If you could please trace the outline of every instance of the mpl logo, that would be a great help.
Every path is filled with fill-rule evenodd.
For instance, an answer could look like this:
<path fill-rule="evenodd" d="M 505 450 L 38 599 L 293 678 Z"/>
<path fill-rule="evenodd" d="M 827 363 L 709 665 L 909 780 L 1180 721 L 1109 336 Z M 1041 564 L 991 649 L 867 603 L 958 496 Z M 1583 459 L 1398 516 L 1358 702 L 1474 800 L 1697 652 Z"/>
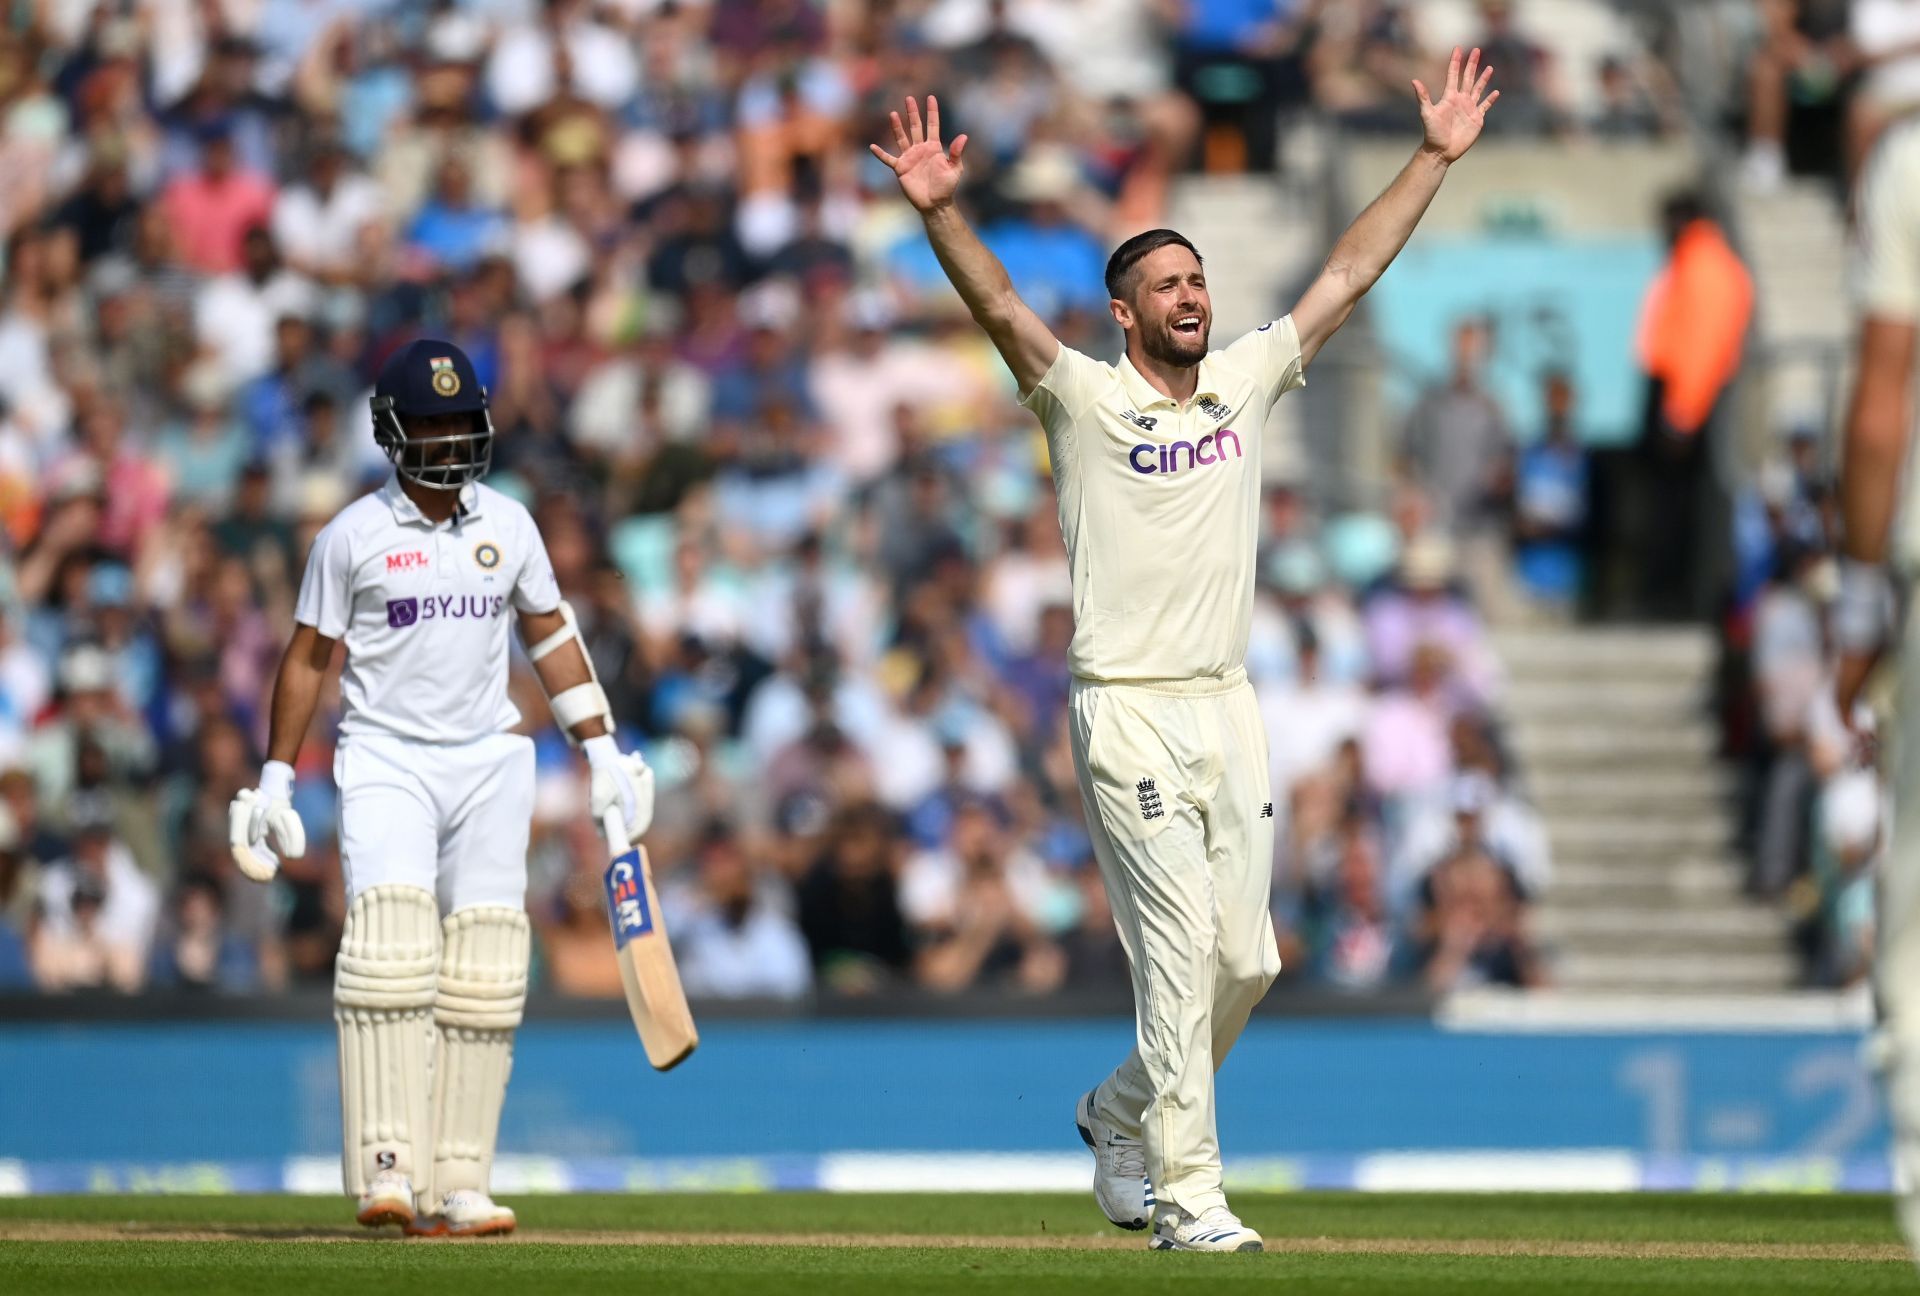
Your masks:
<path fill-rule="evenodd" d="M 632 850 L 612 860 L 603 877 L 608 910 L 616 949 L 623 949 L 631 939 L 650 934 L 654 929 L 654 922 L 639 867 L 639 852 Z"/>
<path fill-rule="evenodd" d="M 429 555 L 423 551 L 416 550 L 389 554 L 385 557 L 387 572 L 421 570 L 429 566 Z"/>
<path fill-rule="evenodd" d="M 1232 429 L 1221 428 L 1218 432 L 1205 434 L 1196 442 L 1178 441 L 1167 444 L 1140 443 L 1129 451 L 1129 464 L 1135 472 L 1145 475 L 1174 473 L 1182 470 L 1179 453 L 1184 450 L 1188 460 L 1186 469 L 1224 462 L 1227 458 L 1227 443 L 1231 440 L 1234 459 L 1244 457 L 1239 437 Z"/>

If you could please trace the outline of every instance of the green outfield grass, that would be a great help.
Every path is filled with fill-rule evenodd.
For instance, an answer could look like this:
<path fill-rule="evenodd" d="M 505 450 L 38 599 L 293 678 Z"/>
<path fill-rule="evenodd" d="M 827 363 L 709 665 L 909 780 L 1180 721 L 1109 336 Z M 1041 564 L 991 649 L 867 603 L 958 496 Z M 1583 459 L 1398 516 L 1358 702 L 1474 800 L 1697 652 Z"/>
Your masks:
<path fill-rule="evenodd" d="M 1628 1293 L 1918 1292 L 1920 1280 L 1902 1255 L 1887 1201 L 1877 1197 L 1240 1194 L 1235 1205 L 1270 1241 L 1266 1255 L 1199 1256 L 1148 1253 L 1143 1238 L 1106 1227 L 1085 1196 L 833 1195 L 538 1196 L 514 1200 L 523 1228 L 514 1239 L 461 1242 L 404 1239 L 355 1229 L 343 1200 L 269 1197 L 93 1197 L 0 1199 L 0 1293 L 163 1292 L 208 1296 L 272 1292 L 473 1296 L 491 1292 L 804 1293 L 1086 1293 L 1090 1296 L 1225 1289 L 1304 1293 L 1551 1293 L 1555 1296 Z"/>

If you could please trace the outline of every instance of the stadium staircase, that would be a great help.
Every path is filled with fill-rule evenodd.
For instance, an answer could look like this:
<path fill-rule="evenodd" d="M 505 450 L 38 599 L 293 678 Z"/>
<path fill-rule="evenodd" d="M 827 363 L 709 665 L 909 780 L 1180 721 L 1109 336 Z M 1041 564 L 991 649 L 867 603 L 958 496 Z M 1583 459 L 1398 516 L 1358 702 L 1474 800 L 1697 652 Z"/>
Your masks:
<path fill-rule="evenodd" d="M 1852 314 L 1846 290 L 1849 239 L 1842 210 L 1832 188 L 1823 181 L 1797 179 L 1772 192 L 1758 193 L 1731 187 L 1734 232 L 1755 279 L 1756 311 L 1749 381 L 1757 381 L 1764 414 L 1743 421 L 1747 442 L 1742 448 L 1747 464 L 1756 465 L 1766 456 L 1778 434 L 1799 425 L 1827 431 L 1843 407 Z"/>
<path fill-rule="evenodd" d="M 1554 859 L 1554 880 L 1538 908 L 1536 934 L 1550 949 L 1555 986 L 1571 991 L 1694 994 L 1778 992 L 1795 984 L 1797 967 L 1780 914 L 1742 895 L 1743 860 L 1735 853 L 1731 772 L 1717 760 L 1716 730 L 1708 711 L 1716 646 L 1702 628 L 1582 627 L 1501 631 L 1496 643 L 1509 675 L 1506 695 L 1510 742 L 1535 804 L 1545 819 Z"/>

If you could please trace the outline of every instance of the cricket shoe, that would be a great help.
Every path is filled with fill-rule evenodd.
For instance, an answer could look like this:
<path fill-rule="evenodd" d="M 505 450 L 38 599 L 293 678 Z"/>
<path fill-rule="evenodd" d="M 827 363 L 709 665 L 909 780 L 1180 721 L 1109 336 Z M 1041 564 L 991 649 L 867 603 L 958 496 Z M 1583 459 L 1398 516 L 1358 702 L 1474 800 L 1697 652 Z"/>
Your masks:
<path fill-rule="evenodd" d="M 405 1230 L 410 1237 L 471 1237 L 508 1234 L 515 1230 L 517 1221 L 513 1209 L 495 1203 L 486 1193 L 476 1190 L 458 1189 L 447 1192 L 442 1198 L 438 1212 L 420 1217 Z"/>
<path fill-rule="evenodd" d="M 384 1170 L 376 1173 L 366 1189 L 358 1198 L 356 1219 L 362 1226 L 377 1227 L 394 1223 L 410 1228 L 415 1222 L 414 1193 L 408 1177 L 394 1170 Z"/>
<path fill-rule="evenodd" d="M 1159 1214 L 1154 1223 L 1154 1234 L 1150 1243 L 1150 1249 L 1219 1252 L 1261 1252 L 1264 1245 L 1259 1234 L 1248 1228 L 1224 1205 L 1209 1207 L 1195 1217 L 1176 1207 L 1170 1207 Z"/>
<path fill-rule="evenodd" d="M 1093 1091 L 1089 1091 L 1077 1103 L 1075 1122 L 1078 1134 L 1097 1159 L 1093 1193 L 1104 1215 L 1117 1227 L 1138 1232 L 1148 1226 L 1155 1204 L 1151 1186 L 1146 1177 L 1144 1146 L 1140 1139 L 1123 1135 L 1096 1114 Z"/>

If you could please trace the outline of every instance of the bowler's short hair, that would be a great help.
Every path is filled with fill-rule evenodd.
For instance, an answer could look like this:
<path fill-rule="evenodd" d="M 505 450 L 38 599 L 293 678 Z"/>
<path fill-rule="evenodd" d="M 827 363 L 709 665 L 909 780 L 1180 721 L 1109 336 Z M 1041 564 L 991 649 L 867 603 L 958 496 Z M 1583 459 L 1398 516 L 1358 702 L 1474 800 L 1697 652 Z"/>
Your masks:
<path fill-rule="evenodd" d="M 1159 228 L 1136 235 L 1123 242 L 1112 254 L 1107 264 L 1104 279 L 1106 288 L 1111 298 L 1124 300 L 1128 294 L 1130 274 L 1140 260 L 1162 247 L 1176 245 L 1183 247 L 1193 254 L 1197 262 L 1205 264 L 1196 248 L 1186 237 L 1171 229 Z"/>

